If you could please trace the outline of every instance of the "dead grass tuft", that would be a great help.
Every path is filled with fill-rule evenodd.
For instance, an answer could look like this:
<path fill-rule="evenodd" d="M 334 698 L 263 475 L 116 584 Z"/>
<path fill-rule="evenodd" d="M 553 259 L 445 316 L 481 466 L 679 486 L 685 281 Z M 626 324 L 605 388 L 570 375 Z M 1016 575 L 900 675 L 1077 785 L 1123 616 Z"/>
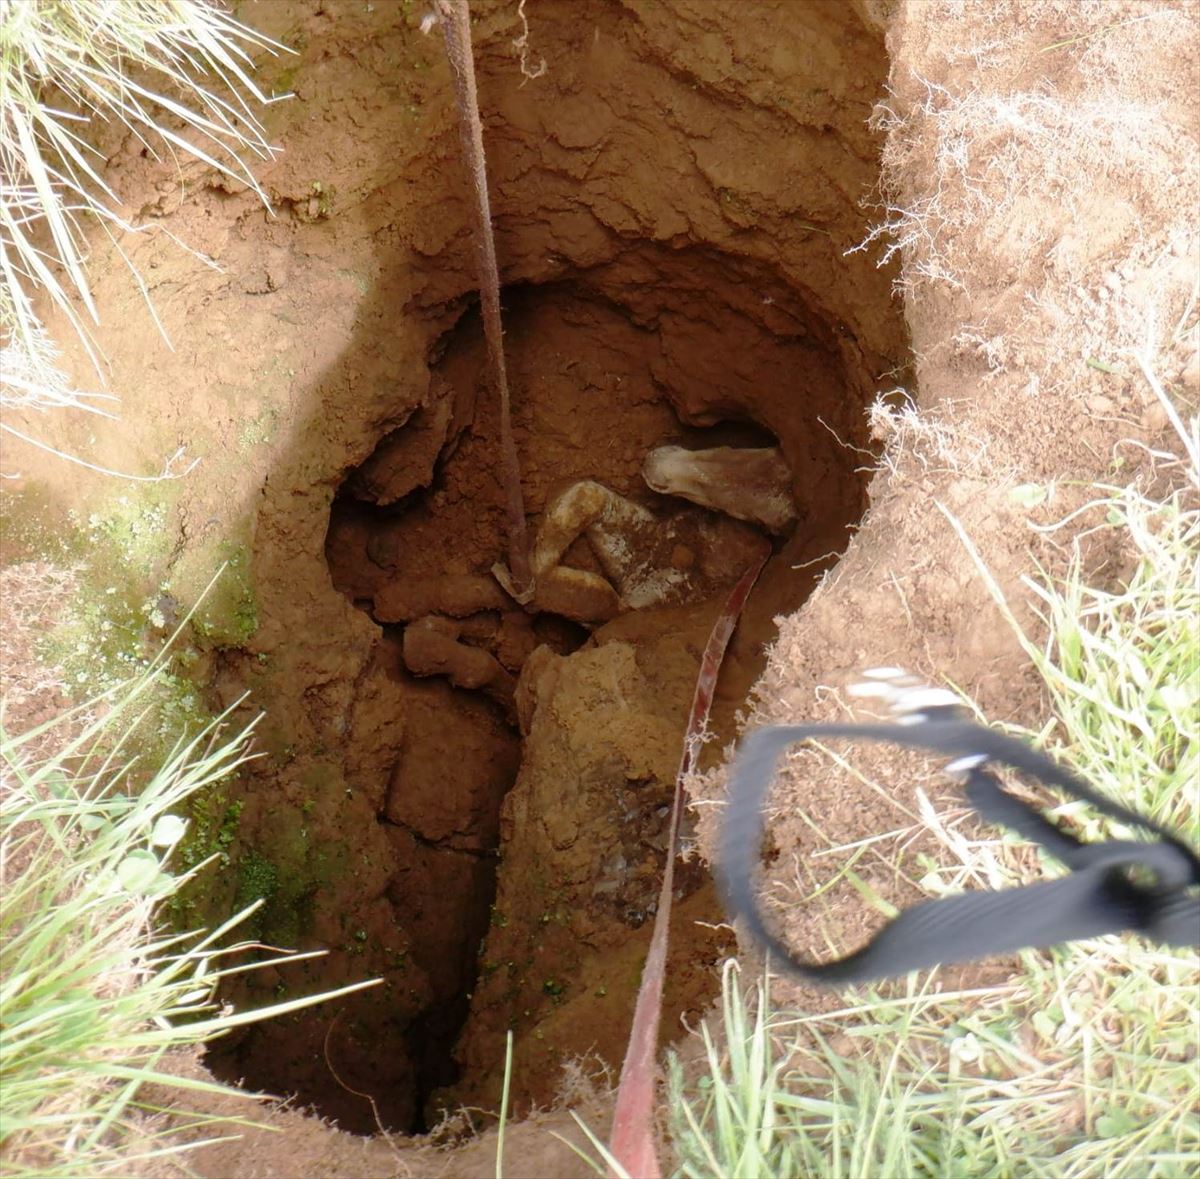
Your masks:
<path fill-rule="evenodd" d="M 895 475 L 906 455 L 915 461 L 924 473 L 933 470 L 978 473 L 991 466 L 988 437 L 963 429 L 958 423 L 962 417 L 948 418 L 932 413 L 920 413 L 906 390 L 894 389 L 878 396 L 868 410 L 869 436 L 883 447 L 879 462 L 880 468 Z"/>
<path fill-rule="evenodd" d="M 901 252 L 908 263 L 900 282 L 910 292 L 923 280 L 943 282 L 964 291 L 982 247 L 1018 258 L 1047 252 L 1058 239 L 1061 220 L 1084 217 L 1094 180 L 1116 173 L 1132 180 L 1139 217 L 1158 221 L 1178 197 L 1174 189 L 1186 182 L 1161 163 L 1175 152 L 1176 137 L 1156 104 L 1113 102 L 1107 97 L 1071 102 L 1046 83 L 1032 92 L 992 95 L 977 89 L 957 95 L 941 85 L 918 77 L 926 97 L 916 110 L 904 115 L 886 101 L 877 108 L 871 125 L 888 136 L 883 168 L 892 179 L 893 198 L 887 202 L 884 220 L 873 228 L 859 248 L 883 240 L 883 264 Z M 927 137 L 936 144 L 932 177 L 928 177 Z M 912 184 L 914 170 L 922 175 Z"/>

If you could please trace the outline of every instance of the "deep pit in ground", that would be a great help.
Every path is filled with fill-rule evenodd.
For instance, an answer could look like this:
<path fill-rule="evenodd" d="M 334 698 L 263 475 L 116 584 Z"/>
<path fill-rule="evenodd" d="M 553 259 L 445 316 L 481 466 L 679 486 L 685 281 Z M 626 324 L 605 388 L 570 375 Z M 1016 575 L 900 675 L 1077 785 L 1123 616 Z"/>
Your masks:
<path fill-rule="evenodd" d="M 710 604 L 628 614 L 589 634 L 543 615 L 531 627 L 552 649 L 521 669 L 538 687 L 529 735 L 518 740 L 501 701 L 405 670 L 402 621 L 375 623 L 376 590 L 356 591 L 328 551 L 333 518 L 371 547 L 366 572 L 400 598 L 408 589 L 378 520 L 437 510 L 456 451 L 407 502 L 381 506 L 371 484 L 430 422 L 420 408 L 473 347 L 473 273 L 455 113 L 440 45 L 416 32 L 422 8 L 345 0 L 246 0 L 240 13 L 301 52 L 265 66 L 264 89 L 297 94 L 269 112 L 283 155 L 261 169 L 276 215 L 208 170 L 188 171 L 107 124 L 104 173 L 128 207 L 204 254 L 181 254 L 154 232 L 92 237 L 89 270 L 124 421 L 39 415 L 55 446 L 112 468 L 151 474 L 181 445 L 204 462 L 194 478 L 114 490 L 100 474 L 6 446 L 5 491 L 18 464 L 37 501 L 123 526 L 151 521 L 160 546 L 139 547 L 130 594 L 170 592 L 191 604 L 223 559 L 236 557 L 240 576 L 187 655 L 222 707 L 249 692 L 262 758 L 198 803 L 190 830 L 217 859 L 190 927 L 214 926 L 250 900 L 264 904 L 241 934 L 326 956 L 227 980 L 224 997 L 245 1008 L 378 977 L 381 987 L 227 1036 L 207 1057 L 223 1076 L 299 1099 L 353 1130 L 426 1125 L 421 1105 L 443 1085 L 494 1110 L 507 1025 L 515 1030 L 517 1108 L 561 1094 L 560 1056 L 596 1046 L 611 1063 L 620 1059 L 648 923 L 634 928 L 655 821 L 635 804 L 664 793 Z M 1185 14 L 1163 8 L 1159 38 L 1065 2 L 973 12 L 885 1 L 527 0 L 528 47 L 550 67 L 536 80 L 521 76 L 515 0 L 471 0 L 510 333 L 541 316 L 593 316 L 592 355 L 615 317 L 657 334 L 654 308 L 704 307 L 718 327 L 800 306 L 833 349 L 825 401 L 856 417 L 877 390 L 913 383 L 890 275 L 861 252 L 881 138 L 866 126 L 873 102 L 883 99 L 894 210 L 925 231 L 907 245 L 904 275 L 921 379 L 916 430 L 895 434 L 859 537 L 803 611 L 787 618 L 749 712 L 754 724 L 844 716 L 840 691 L 867 662 L 893 662 L 962 688 L 991 719 L 1042 726 L 1043 691 L 973 564 L 981 558 L 1029 634 L 1041 632 L 1023 576 L 1066 571 L 1063 525 L 1134 438 L 1148 454 L 1163 448 L 1161 405 L 1136 377 L 1082 363 L 1125 357 L 1187 317 L 1195 270 L 1186 149 L 1195 121 Z M 832 772 L 797 757 L 779 775 L 764 896 L 795 949 L 861 945 L 874 923 L 857 893 L 819 905 L 799 903 L 838 870 L 822 853 L 891 831 L 913 778 L 884 750 Z M 196 1160 L 202 1175 L 387 1173 L 492 1174 L 494 1134 L 448 1160 L 387 1142 L 350 1141 L 288 1111 Z M 803 599 L 819 558 L 845 544 L 843 521 L 811 516 L 779 552 L 755 596 L 723 679 L 716 730 L 727 738 L 776 608 Z M 665 1038 L 706 1004 L 713 952 L 688 919 L 715 911 L 701 875 L 678 915 Z M 787 437 L 788 404 L 810 430 L 803 384 L 786 373 L 766 428 L 757 409 L 715 415 L 735 442 Z M 536 1118 L 509 1131 L 507 1169 L 566 1175 L 574 1160 L 545 1162 L 553 1119 Z M 519 662 L 531 639 L 499 609 L 471 622 L 467 641 Z M 719 771 L 691 781 L 700 850 L 712 849 L 724 781 Z M 1196 394 L 1194 335 L 1159 356 L 1174 393 Z M 708 436 L 683 399 L 656 383 L 671 429 L 697 445 Z M 162 348 L 117 247 L 141 268 L 176 350 Z M 882 859 L 865 881 L 898 905 L 918 897 Z M 662 258 L 702 259 L 712 300 Z M 510 778 L 496 833 L 501 858 L 481 851 L 495 798 Z M 777 1003 L 820 1011 L 821 996 L 780 985 Z M 482 956 L 468 923 L 495 887 Z M 469 823 L 443 782 L 477 782 Z M 1033 99 L 1051 123 L 990 118 Z M 458 448 L 489 430 L 485 392 Z M 693 348 L 699 368 L 726 354 L 710 333 Z M 617 368 L 663 373 L 653 346 Z M 1012 494 L 1033 486 L 1053 493 L 1033 515 Z M 893 9 L 891 93 L 879 14 Z M 579 848 L 592 839 L 605 856 L 590 879 Z M 523 436 L 530 476 L 550 440 Z M 1141 132 L 1128 119 L 1150 101 L 1163 107 Z M 70 360 L 76 388 L 93 387 L 82 353 Z M 484 480 L 463 472 L 473 500 L 486 507 Z M 583 1109 L 601 1130 L 611 1104 Z M 616 295 L 602 268 L 625 264 Z"/>
<path fill-rule="evenodd" d="M 286 792 L 263 769 L 242 824 L 258 836 L 240 866 L 265 864 L 264 913 L 263 940 L 331 950 L 327 958 L 241 980 L 228 997 L 246 1005 L 377 975 L 384 985 L 367 995 L 246 1030 L 209 1052 L 214 1072 L 269 1092 L 288 1093 L 351 1130 L 425 1130 L 446 1106 L 498 1104 L 506 1030 L 515 1032 L 514 1109 L 554 1100 L 564 1061 L 590 1053 L 618 1067 L 653 916 L 671 791 L 701 651 L 725 593 L 753 548 L 753 528 L 648 488 L 640 473 L 647 452 L 660 445 L 781 449 L 796 520 L 761 543 L 773 549 L 727 658 L 714 710 L 710 760 L 732 736 L 780 614 L 797 609 L 843 548 L 866 506 L 866 404 L 907 370 L 906 332 L 889 271 L 845 251 L 864 236 L 877 142 L 864 123 L 887 70 L 882 43 L 852 10 L 829 6 L 771 10 L 773 46 L 743 44 L 748 58 L 770 51 L 773 84 L 751 69 L 719 86 L 691 73 L 687 30 L 619 4 L 531 5 L 531 30 L 560 67 L 541 90 L 516 84 L 509 44 L 477 24 L 515 428 L 529 525 L 536 535 L 555 496 L 586 479 L 652 512 L 658 524 L 629 543 L 678 586 L 671 600 L 602 619 L 517 608 L 489 574 L 506 553 L 495 397 L 488 386 L 452 117 L 446 117 L 408 159 L 415 174 L 363 186 L 364 220 L 333 221 L 334 242 L 307 256 L 378 259 L 376 275 L 339 362 L 316 383 L 311 437 L 335 433 L 346 420 L 364 423 L 321 512 L 329 591 L 347 598 L 375 628 L 369 657 L 350 677 L 311 672 L 286 683 L 326 736 L 301 757 L 287 744 L 275 762 L 292 767 Z M 680 873 L 663 1027 L 666 1040 L 703 1012 L 717 988 L 716 964 L 733 949 L 703 862 L 691 858 Z M 426 190 L 413 247 L 392 258 L 391 226 L 412 184 Z M 608 577 L 587 537 L 566 551 L 564 565 Z M 258 580 L 288 590 L 288 562 L 256 553 Z M 229 697 L 259 668 L 230 655 L 222 669 Z M 310 206 L 301 203 L 297 238 L 319 241 Z M 337 646 L 338 634 L 295 634 L 294 642 Z M 446 80 L 428 83 L 445 102 Z"/>
<path fill-rule="evenodd" d="M 629 997 L 632 972 L 614 979 L 609 962 L 653 916 L 663 856 L 672 766 L 681 746 L 686 687 L 717 601 L 747 566 L 749 525 L 726 537 L 717 514 L 649 490 L 639 471 L 646 453 L 660 444 L 757 449 L 779 443 L 793 472 L 797 523 L 775 540 L 780 556 L 744 635 L 744 651 L 768 641 L 770 615 L 796 606 L 812 579 L 790 569 L 815 533 L 844 539 L 862 507 L 860 408 L 846 402 L 841 364 L 823 330 L 795 302 L 756 293 L 758 315 L 729 303 L 730 291 L 766 292 L 773 284 L 715 258 L 642 247 L 620 266 L 654 273 L 633 307 L 617 302 L 627 285 L 611 273 L 507 292 L 506 340 L 527 509 L 538 522 L 555 492 L 590 479 L 652 510 L 683 581 L 670 603 L 601 625 L 515 604 L 489 576 L 506 547 L 495 398 L 488 395 L 480 318 L 470 310 L 440 342 L 431 360 L 433 402 L 396 430 L 349 476 L 333 507 L 327 550 L 334 584 L 374 617 L 395 656 L 394 676 L 426 669 L 406 655 L 406 629 L 440 624 L 460 645 L 495 659 L 497 679 L 478 690 L 454 686 L 456 675 L 423 679 L 437 701 L 410 719 L 380 817 L 392 844 L 395 876 L 388 895 L 411 915 L 412 957 L 436 980 L 436 1001 L 416 1020 L 412 1035 L 419 1103 L 443 1085 L 454 1099 L 476 1097 L 459 1065 L 472 1046 L 453 1052 L 473 991 L 478 993 L 477 1023 L 544 1022 L 568 1004 L 573 1038 L 586 1026 L 597 1046 Z M 560 762 L 559 830 L 513 832 L 501 843 L 501 808 L 521 761 L 521 729 L 530 728 Z M 677 953 L 690 964 L 690 986 L 675 1000 L 695 1009 L 705 1001 L 704 972 L 730 947 L 727 939 L 681 929 Z M 603 574 L 584 535 L 567 551 L 566 564 Z M 679 901 L 705 887 L 707 876 L 694 861 L 680 874 Z M 545 1038 L 547 1064 L 590 1045 Z M 689 910 L 693 919 L 719 920 L 709 891 Z M 700 522 L 711 528 L 712 551 L 702 551 L 685 529 Z M 497 866 L 509 879 L 505 900 L 495 907 Z"/>

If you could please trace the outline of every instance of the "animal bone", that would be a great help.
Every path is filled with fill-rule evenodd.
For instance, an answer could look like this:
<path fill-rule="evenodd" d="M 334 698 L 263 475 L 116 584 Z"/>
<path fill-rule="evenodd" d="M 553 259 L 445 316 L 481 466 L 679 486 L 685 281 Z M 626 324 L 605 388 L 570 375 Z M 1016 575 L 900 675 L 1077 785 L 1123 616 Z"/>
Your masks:
<path fill-rule="evenodd" d="M 756 529 L 725 517 L 710 518 L 691 509 L 661 517 L 599 483 L 587 479 L 567 486 L 547 504 L 532 555 L 536 607 L 588 624 L 605 621 L 625 609 L 636 609 L 683 600 L 706 581 L 715 586 L 729 583 L 768 542 Z M 573 540 L 585 534 L 606 576 L 559 564 Z"/>
<path fill-rule="evenodd" d="M 717 448 L 695 452 L 668 445 L 649 452 L 642 470 L 649 486 L 716 510 L 718 516 L 690 509 L 658 514 L 591 479 L 564 486 L 546 505 L 530 560 L 535 608 L 589 625 L 605 622 L 625 610 L 672 604 L 725 585 L 770 547 L 753 523 L 781 532 L 795 517 L 787 467 L 778 448 Z M 496 583 L 476 575 L 456 575 L 425 581 L 396 582 L 375 595 L 373 612 L 377 621 L 410 621 L 403 638 L 403 659 L 410 672 L 418 676 L 445 675 L 457 687 L 483 690 L 512 713 L 515 683 L 507 669 L 489 652 L 464 641 L 466 623 L 454 620 L 505 607 Z M 578 537 L 586 536 L 604 575 L 560 563 Z M 502 564 L 492 571 L 504 591 L 521 601 Z"/>
<path fill-rule="evenodd" d="M 643 461 L 642 474 L 648 486 L 659 493 L 674 495 L 741 520 L 759 524 L 775 535 L 787 531 L 797 515 L 792 495 L 792 475 L 779 447 L 745 448 L 721 447 L 699 450 L 689 450 L 679 446 L 669 445 L 652 449 Z"/>

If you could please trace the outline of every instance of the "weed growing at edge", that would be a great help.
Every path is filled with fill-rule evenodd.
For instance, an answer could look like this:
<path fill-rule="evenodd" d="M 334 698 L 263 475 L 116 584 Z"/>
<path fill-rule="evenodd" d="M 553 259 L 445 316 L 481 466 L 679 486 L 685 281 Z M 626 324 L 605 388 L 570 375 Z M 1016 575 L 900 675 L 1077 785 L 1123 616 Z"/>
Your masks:
<path fill-rule="evenodd" d="M 87 282 L 85 225 L 94 224 L 104 231 L 145 292 L 140 276 L 123 252 L 118 235 L 145 230 L 124 220 L 118 200 L 93 163 L 94 148 L 79 135 L 80 124 L 118 122 L 153 150 L 247 184 L 266 205 L 267 198 L 243 158 L 247 153 L 269 161 L 276 154 L 255 111 L 273 100 L 256 85 L 251 54 L 287 50 L 212 5 L 188 0 L 167 5 L 154 0 L 28 0 L 0 7 L 0 87 L 5 95 L 6 117 L 0 125 L 0 169 L 8 178 L 0 204 L 0 330 L 30 373 L 21 387 L 5 386 L 4 396 L 28 404 L 95 408 L 63 384 L 33 303 L 39 288 L 65 313 L 100 374 L 103 366 L 87 326 L 100 320 Z M 56 101 L 44 101 L 50 87 Z"/>

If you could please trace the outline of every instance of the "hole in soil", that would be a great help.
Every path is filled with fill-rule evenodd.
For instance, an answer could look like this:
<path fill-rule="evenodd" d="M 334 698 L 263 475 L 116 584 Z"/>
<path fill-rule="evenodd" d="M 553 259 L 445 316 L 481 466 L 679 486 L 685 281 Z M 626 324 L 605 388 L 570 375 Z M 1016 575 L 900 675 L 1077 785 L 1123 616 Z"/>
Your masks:
<path fill-rule="evenodd" d="M 324 548 L 333 585 L 379 625 L 372 691 L 395 711 L 354 730 L 358 763 L 373 767 L 378 888 L 313 921 L 313 936 L 351 956 L 362 938 L 361 973 L 386 980 L 345 1018 L 298 1016 L 293 1030 L 257 1029 L 211 1060 L 217 1072 L 274 1092 L 290 1092 L 349 1130 L 425 1131 L 448 1106 L 497 1106 L 506 1030 L 515 1030 L 515 1110 L 554 1099 L 563 1059 L 593 1050 L 618 1068 L 657 896 L 671 791 L 700 653 L 724 593 L 764 544 L 773 550 L 727 660 L 713 726 L 727 740 L 781 612 L 796 610 L 842 550 L 865 507 L 866 405 L 886 371 L 905 364 L 901 307 L 890 298 L 890 274 L 861 266 L 842 274 L 817 236 L 799 242 L 789 217 L 774 222 L 795 256 L 786 268 L 767 250 L 719 249 L 680 232 L 661 242 L 627 229 L 602 233 L 603 248 L 556 251 L 578 228 L 572 203 L 505 219 L 503 194 L 496 200 L 500 263 L 517 281 L 504 290 L 505 346 L 530 530 L 555 556 L 529 611 L 506 598 L 490 569 L 507 554 L 495 400 L 487 386 L 484 341 L 466 270 L 457 278 L 436 248 L 425 257 L 426 293 L 402 313 L 438 328 L 426 354 L 428 386 L 408 418 L 387 422 L 369 456 L 355 455 L 331 508 Z M 734 946 L 709 927 L 721 917 L 708 874 L 695 858 L 681 866 L 663 1028 L 672 1035 L 681 1015 L 699 1016 L 718 988 L 715 963 Z M 858 192 L 870 167 L 837 136 L 807 131 L 823 163 L 846 149 L 846 187 Z M 500 125 L 492 129 L 493 164 L 556 147 Z M 857 89 L 873 93 L 887 66 L 881 45 L 872 39 Z M 601 34 L 578 39 L 573 6 L 562 23 L 563 55 L 591 53 Z M 651 68 L 683 110 L 697 87 Z M 736 189 L 714 188 L 726 218 L 745 219 Z M 624 10 L 597 5 L 599 21 L 627 22 Z M 792 144 L 795 126 L 782 120 L 768 133 Z M 794 262 L 807 251 L 826 260 L 810 273 Z M 303 978 L 310 991 L 323 983 L 319 962 Z M 861 142 L 858 109 L 845 141 Z"/>
<path fill-rule="evenodd" d="M 335 586 L 373 616 L 389 642 L 391 674 L 423 694 L 424 707 L 407 723 L 404 753 L 393 771 L 381 814 L 396 858 L 389 898 L 409 913 L 412 958 L 438 979 L 433 998 L 407 1031 L 415 1070 L 414 1129 L 437 1092 L 464 1082 L 455 1049 L 482 966 L 477 952 L 488 931 L 499 854 L 512 874 L 526 871 L 500 844 L 500 810 L 521 758 L 521 733 L 536 723 L 536 679 L 547 659 L 604 642 L 604 623 L 633 607 L 647 613 L 640 638 L 680 626 L 679 609 L 709 602 L 736 579 L 760 544 L 781 550 L 800 532 L 843 530 L 860 512 L 864 492 L 852 445 L 861 445 L 861 406 L 846 404 L 846 379 L 833 330 L 765 273 L 721 256 L 644 246 L 621 261 L 654 276 L 630 297 L 610 270 L 505 291 L 506 343 L 526 501 L 537 538 L 546 535 L 548 516 L 567 521 L 563 567 L 590 579 L 579 592 L 571 573 L 564 590 L 527 612 L 508 599 L 489 572 L 506 549 L 494 398 L 485 391 L 485 348 L 477 309 L 465 311 L 431 356 L 429 397 L 408 422 L 386 434 L 368 459 L 348 476 L 333 506 L 326 551 Z M 652 917 L 666 821 L 666 785 L 625 781 L 613 799 L 611 822 L 621 828 L 602 878 L 591 880 L 592 893 L 613 928 L 639 929 Z M 611 494 L 599 523 L 588 510 L 571 515 L 576 489 L 598 485 Z M 582 982 L 550 970 L 541 987 L 551 1001 Z M 693 864 L 680 880 L 684 896 L 704 886 L 705 875 Z M 779 486 L 764 486 L 763 455 L 773 457 Z M 650 475 L 666 494 L 649 487 L 643 469 L 651 452 L 661 459 Z M 506 921 L 527 924 L 531 914 L 507 913 Z"/>

